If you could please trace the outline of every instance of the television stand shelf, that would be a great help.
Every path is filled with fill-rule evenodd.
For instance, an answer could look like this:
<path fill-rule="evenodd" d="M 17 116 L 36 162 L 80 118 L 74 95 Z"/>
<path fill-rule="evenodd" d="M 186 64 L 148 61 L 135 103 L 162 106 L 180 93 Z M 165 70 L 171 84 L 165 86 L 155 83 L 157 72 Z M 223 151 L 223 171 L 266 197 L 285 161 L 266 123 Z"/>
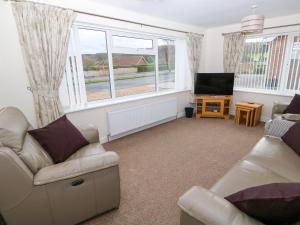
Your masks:
<path fill-rule="evenodd" d="M 214 117 L 218 118 L 229 119 L 229 110 L 231 102 L 232 96 L 202 96 L 196 95 L 195 98 L 195 107 L 196 119 L 203 117 Z"/>

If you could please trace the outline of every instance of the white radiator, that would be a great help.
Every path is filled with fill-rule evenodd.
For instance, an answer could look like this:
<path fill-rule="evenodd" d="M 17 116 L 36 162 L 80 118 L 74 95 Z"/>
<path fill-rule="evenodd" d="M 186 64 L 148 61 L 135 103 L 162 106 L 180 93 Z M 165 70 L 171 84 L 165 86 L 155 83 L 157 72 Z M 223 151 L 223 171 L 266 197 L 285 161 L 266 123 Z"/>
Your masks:
<path fill-rule="evenodd" d="M 108 118 L 109 132 L 111 137 L 122 134 L 127 133 L 152 124 L 165 120 L 175 118 L 177 117 L 177 101 L 176 97 L 171 99 L 165 100 L 143 105 L 125 109 L 108 112 Z"/>

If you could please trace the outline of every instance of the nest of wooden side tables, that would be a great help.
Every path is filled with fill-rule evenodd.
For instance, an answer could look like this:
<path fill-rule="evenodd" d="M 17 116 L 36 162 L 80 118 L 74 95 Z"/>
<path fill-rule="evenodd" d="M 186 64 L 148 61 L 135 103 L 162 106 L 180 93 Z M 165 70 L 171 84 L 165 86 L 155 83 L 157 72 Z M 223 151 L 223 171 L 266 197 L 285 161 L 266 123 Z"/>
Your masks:
<path fill-rule="evenodd" d="M 237 102 L 235 106 L 236 106 L 235 115 L 235 121 L 238 125 L 239 124 L 244 120 L 245 120 L 246 126 L 249 127 L 256 126 L 260 121 L 261 113 L 263 105 L 264 104 L 259 103 L 249 102 Z"/>

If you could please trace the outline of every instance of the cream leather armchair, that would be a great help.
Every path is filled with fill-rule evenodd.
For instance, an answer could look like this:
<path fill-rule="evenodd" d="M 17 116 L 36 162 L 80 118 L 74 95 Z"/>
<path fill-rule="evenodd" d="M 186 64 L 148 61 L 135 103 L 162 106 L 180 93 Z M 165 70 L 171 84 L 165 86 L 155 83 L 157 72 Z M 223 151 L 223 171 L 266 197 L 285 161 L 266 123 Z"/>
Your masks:
<path fill-rule="evenodd" d="M 0 177 L 1 181 L 0 188 L 0 212 L 7 225 L 73 225 L 99 214 L 118 207 L 120 202 L 120 190 L 119 167 L 118 168 L 119 157 L 116 153 L 105 151 L 99 141 L 99 137 L 97 129 L 90 127 L 85 128 L 80 131 L 90 143 L 68 158 L 64 163 L 54 164 L 49 156 L 42 148 L 26 131 L 31 127 L 24 115 L 16 108 L 9 107 L 0 110 Z"/>

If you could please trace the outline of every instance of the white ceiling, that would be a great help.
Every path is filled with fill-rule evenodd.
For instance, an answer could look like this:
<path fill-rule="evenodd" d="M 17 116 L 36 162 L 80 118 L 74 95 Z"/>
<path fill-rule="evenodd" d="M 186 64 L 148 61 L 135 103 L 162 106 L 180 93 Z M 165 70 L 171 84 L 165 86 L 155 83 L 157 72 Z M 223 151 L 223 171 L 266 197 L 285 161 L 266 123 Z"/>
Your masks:
<path fill-rule="evenodd" d="M 134 11 L 140 13 L 155 16 L 174 21 L 193 25 L 204 26 L 204 27 L 219 26 L 239 22 L 242 17 L 251 14 L 251 5 L 256 4 L 258 5 L 257 13 L 265 15 L 267 18 L 270 17 L 282 16 L 292 14 L 300 13 L 300 0 L 92 0 L 96 2 L 107 4 L 112 6 Z"/>

